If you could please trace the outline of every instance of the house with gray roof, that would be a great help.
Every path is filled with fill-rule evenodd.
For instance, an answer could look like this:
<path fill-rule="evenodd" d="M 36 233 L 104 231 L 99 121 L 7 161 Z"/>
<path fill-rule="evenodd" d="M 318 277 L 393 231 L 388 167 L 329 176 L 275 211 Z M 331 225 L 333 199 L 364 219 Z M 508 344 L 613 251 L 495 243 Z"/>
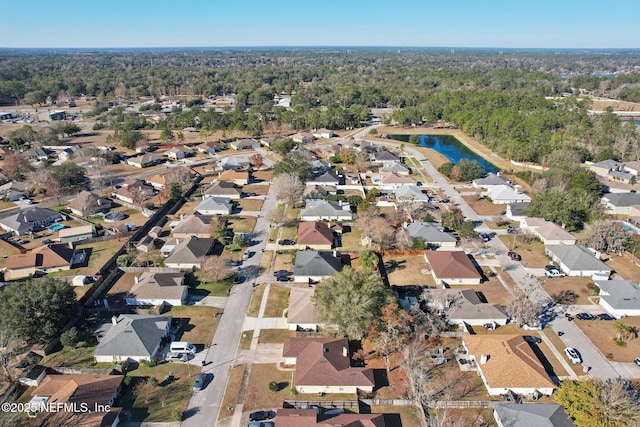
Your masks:
<path fill-rule="evenodd" d="M 185 274 L 182 272 L 144 272 L 139 276 L 135 276 L 133 286 L 125 298 L 127 305 L 158 306 L 164 304 L 175 306 L 182 305 L 182 302 L 186 300 L 188 293 L 188 287 L 184 282 Z"/>
<path fill-rule="evenodd" d="M 306 183 L 306 185 L 326 185 L 337 186 L 340 182 L 340 178 L 334 171 L 330 170 L 319 175 L 309 179 Z"/>
<path fill-rule="evenodd" d="M 228 215 L 232 213 L 234 206 L 228 198 L 214 197 L 207 197 L 200 203 L 199 203 L 195 209 L 195 213 L 202 215 Z"/>
<path fill-rule="evenodd" d="M 501 404 L 494 404 L 494 419 L 499 427 L 529 427 L 533 426 L 540 427 L 575 427 L 575 425 L 565 412 L 562 406 L 553 403 L 515 404 L 503 403 Z"/>
<path fill-rule="evenodd" d="M 429 202 L 429 198 L 426 194 L 422 192 L 420 187 L 413 185 L 403 185 L 394 189 L 397 201 L 422 202 Z"/>
<path fill-rule="evenodd" d="M 11 181 L 0 186 L 0 197 L 4 197 L 9 201 L 16 201 L 23 197 L 27 194 L 28 186 L 28 182 Z"/>
<path fill-rule="evenodd" d="M 342 270 L 342 259 L 336 252 L 307 250 L 302 251 L 297 251 L 294 266 L 293 274 L 295 282 L 315 282 L 320 281 Z"/>
<path fill-rule="evenodd" d="M 156 154 L 147 153 L 142 155 L 134 157 L 127 159 L 127 164 L 136 167 L 140 168 L 144 168 L 152 166 L 164 161 L 164 157 Z"/>
<path fill-rule="evenodd" d="M 176 238 L 188 238 L 194 236 L 204 238 L 210 237 L 211 233 L 211 224 L 218 219 L 209 216 L 201 215 L 188 215 L 180 220 L 172 229 L 172 235 Z"/>
<path fill-rule="evenodd" d="M 191 270 L 201 268 L 203 258 L 211 253 L 215 244 L 215 238 L 208 238 L 190 237 L 179 242 L 172 251 L 170 255 L 165 260 L 165 265 L 169 268 L 175 268 L 183 270 Z"/>
<path fill-rule="evenodd" d="M 47 208 L 36 207 L 20 212 L 11 215 L 0 220 L 0 226 L 8 232 L 13 232 L 17 235 L 22 235 L 28 233 L 37 227 L 43 227 L 62 219 L 61 214 L 60 213 Z"/>
<path fill-rule="evenodd" d="M 332 194 L 337 194 L 337 189 L 335 186 L 315 185 L 306 185 L 303 195 L 303 198 L 308 201 L 320 201 L 326 199 L 327 195 Z"/>
<path fill-rule="evenodd" d="M 444 231 L 444 227 L 436 223 L 425 223 L 416 222 L 405 224 L 405 232 L 413 239 L 422 239 L 424 243 L 431 246 L 444 247 L 455 247 L 457 243 L 457 238 L 450 233 Z"/>
<path fill-rule="evenodd" d="M 599 295 L 599 303 L 608 313 L 617 318 L 628 316 L 640 316 L 640 287 L 637 282 L 626 280 L 598 280 L 594 283 L 600 288 Z"/>
<path fill-rule="evenodd" d="M 370 163 L 375 164 L 382 165 L 383 167 L 387 167 L 391 166 L 395 163 L 400 163 L 400 158 L 395 154 L 389 151 L 385 150 L 381 150 L 373 153 L 369 156 L 370 158 Z"/>
<path fill-rule="evenodd" d="M 606 213 L 628 215 L 630 212 L 632 206 L 636 205 L 640 205 L 640 193 L 629 193 L 607 193 L 601 197 L 601 202 L 607 209 Z"/>
<path fill-rule="evenodd" d="M 499 185 L 508 185 L 511 183 L 510 180 L 498 174 L 488 173 L 485 177 L 476 179 L 472 181 L 473 187 L 478 188 L 488 189 L 494 186 Z"/>
<path fill-rule="evenodd" d="M 251 156 L 246 155 L 242 156 L 238 155 L 236 156 L 228 156 L 224 157 L 219 161 L 220 165 L 223 170 L 243 170 L 247 168 L 250 164 L 249 157 Z"/>
<path fill-rule="evenodd" d="M 399 162 L 394 162 L 389 165 L 384 166 L 378 171 L 383 172 L 392 172 L 401 175 L 408 175 L 411 173 L 411 169 L 405 165 Z"/>
<path fill-rule="evenodd" d="M 609 159 L 590 165 L 589 169 L 595 173 L 600 177 L 607 178 L 608 180 L 621 182 L 629 184 L 633 184 L 635 181 L 635 174 L 626 168 L 625 164 L 611 159 Z"/>
<path fill-rule="evenodd" d="M 427 289 L 425 293 L 427 296 L 426 303 L 439 313 L 445 314 L 450 324 L 454 324 L 461 325 L 465 324 L 472 325 L 483 325 L 489 323 L 493 323 L 499 325 L 505 325 L 509 318 L 504 308 L 498 304 L 493 304 L 487 303 L 485 299 L 479 293 L 472 289 L 462 289 L 460 290 L 447 288 L 445 289 Z"/>
<path fill-rule="evenodd" d="M 354 218 L 351 212 L 349 203 L 345 203 L 334 201 L 320 200 L 322 201 L 307 201 L 306 208 L 301 211 L 300 215 L 302 221 L 328 221 L 332 220 L 337 221 L 350 221 Z"/>
<path fill-rule="evenodd" d="M 545 253 L 555 262 L 560 266 L 560 269 L 570 276 L 591 276 L 596 273 L 611 275 L 612 269 L 594 255 L 594 252 L 584 246 L 574 245 L 553 245 L 551 246 L 545 246 Z"/>
<path fill-rule="evenodd" d="M 505 204 L 516 203 L 531 202 L 531 198 L 527 195 L 523 193 L 517 191 L 511 187 L 507 185 L 495 185 L 490 187 L 489 186 L 488 195 L 491 199 L 492 203 L 497 204 Z"/>
<path fill-rule="evenodd" d="M 123 314 L 112 318 L 112 323 L 99 342 L 93 353 L 94 359 L 97 363 L 103 362 L 144 361 L 156 357 L 157 353 L 160 348 L 162 339 L 169 335 L 172 316 L 159 316 Z"/>
<path fill-rule="evenodd" d="M 233 182 L 225 181 L 214 181 L 203 193 L 202 197 L 205 199 L 209 197 L 222 197 L 230 199 L 240 199 L 241 197 L 242 191 L 239 187 L 238 189 Z"/>
<path fill-rule="evenodd" d="M 240 139 L 229 143 L 230 146 L 236 150 L 254 149 L 259 148 L 260 148 L 261 144 L 260 142 L 254 139 Z"/>
<path fill-rule="evenodd" d="M 515 203 L 511 203 L 507 204 L 505 216 L 510 219 L 514 221 L 521 221 L 527 217 L 527 211 L 530 205 L 530 202 L 517 202 Z"/>

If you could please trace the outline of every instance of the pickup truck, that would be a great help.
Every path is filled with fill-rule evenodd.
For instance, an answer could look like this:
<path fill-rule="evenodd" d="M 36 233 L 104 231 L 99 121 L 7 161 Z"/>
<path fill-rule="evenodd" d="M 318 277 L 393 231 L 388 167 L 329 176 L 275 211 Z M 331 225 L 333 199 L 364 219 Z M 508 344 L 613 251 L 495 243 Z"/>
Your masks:
<path fill-rule="evenodd" d="M 559 277 L 564 277 L 567 275 L 564 273 L 557 269 L 547 269 L 549 270 L 545 270 L 545 275 L 550 278 Z"/>

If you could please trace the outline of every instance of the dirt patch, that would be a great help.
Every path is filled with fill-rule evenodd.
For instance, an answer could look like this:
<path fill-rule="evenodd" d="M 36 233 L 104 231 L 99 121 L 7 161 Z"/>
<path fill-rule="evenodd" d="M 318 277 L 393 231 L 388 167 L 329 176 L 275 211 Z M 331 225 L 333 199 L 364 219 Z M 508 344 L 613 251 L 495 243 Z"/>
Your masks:
<path fill-rule="evenodd" d="M 604 355 L 611 360 L 618 362 L 632 362 L 640 353 L 640 338 L 634 337 L 627 341 L 626 346 L 622 347 L 616 344 L 613 340 L 615 336 L 615 332 L 612 328 L 616 321 L 584 320 L 574 319 L 576 324 L 599 350 Z M 635 329 L 636 333 L 640 330 L 640 317 L 628 317 L 620 320 L 626 325 Z"/>
<path fill-rule="evenodd" d="M 220 420 L 227 418 L 233 415 L 238 399 L 246 366 L 244 363 L 240 365 L 237 365 L 231 369 L 224 396 L 222 401 L 218 418 Z"/>
<path fill-rule="evenodd" d="M 254 180 L 261 182 L 270 182 L 273 178 L 273 171 L 269 170 L 261 170 L 259 171 L 255 171 L 252 173 Z"/>
<path fill-rule="evenodd" d="M 598 295 L 587 286 L 593 283 L 590 277 L 574 277 L 566 276 L 568 277 L 547 279 L 543 282 L 543 286 L 546 292 L 551 296 L 559 294 L 564 291 L 572 292 L 578 296 L 577 300 L 572 304 L 585 305 L 592 304 L 588 297 Z"/>
<path fill-rule="evenodd" d="M 428 271 L 428 266 L 423 256 L 419 255 L 408 255 L 406 256 L 386 256 L 383 260 L 389 281 L 389 284 L 398 286 L 415 285 L 423 286 L 430 285 L 436 285 L 431 274 L 424 274 L 423 271 Z"/>
<path fill-rule="evenodd" d="M 476 213 L 476 214 L 486 216 L 495 216 L 502 215 L 506 208 L 506 205 L 498 204 L 494 204 L 485 198 L 479 199 L 475 196 L 463 196 L 463 198 Z"/>
<path fill-rule="evenodd" d="M 618 275 L 627 280 L 637 280 L 638 277 L 640 277 L 640 265 L 631 262 L 628 258 L 620 256 L 613 254 L 609 254 L 610 259 L 605 263 L 615 271 Z"/>

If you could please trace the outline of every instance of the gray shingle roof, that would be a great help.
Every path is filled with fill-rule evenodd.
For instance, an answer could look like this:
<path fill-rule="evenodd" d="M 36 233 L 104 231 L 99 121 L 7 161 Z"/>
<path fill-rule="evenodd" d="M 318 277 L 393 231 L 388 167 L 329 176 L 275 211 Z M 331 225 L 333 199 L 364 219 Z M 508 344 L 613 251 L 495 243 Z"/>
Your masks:
<path fill-rule="evenodd" d="M 329 276 L 342 270 L 342 262 L 340 257 L 334 256 L 331 252 L 327 252 L 310 250 L 304 251 L 297 251 L 294 268 L 294 275 L 299 276 Z"/>
<path fill-rule="evenodd" d="M 604 196 L 603 199 L 606 199 L 611 205 L 620 207 L 625 206 L 631 206 L 635 205 L 640 204 L 640 193 L 609 193 Z"/>
<path fill-rule="evenodd" d="M 306 209 L 302 210 L 300 214 L 302 218 L 311 216 L 316 217 L 337 217 L 347 219 L 351 219 L 352 215 L 350 211 L 342 209 L 339 202 L 322 200 L 317 202 L 309 201 L 308 200 Z"/>
<path fill-rule="evenodd" d="M 528 208 L 529 208 L 530 204 L 530 202 L 519 202 L 517 203 L 511 203 L 508 205 L 512 216 L 525 216 Z"/>
<path fill-rule="evenodd" d="M 167 324 L 171 322 L 172 316 L 160 316 L 134 315 L 122 314 L 117 319 L 117 324 L 111 326 L 98 345 L 93 353 L 96 356 L 128 356 L 151 357 L 155 355 L 152 353 L 164 335 L 167 327 Z"/>
<path fill-rule="evenodd" d="M 481 178 L 473 180 L 473 183 L 480 186 L 487 185 L 509 185 L 509 180 L 501 176 L 499 176 L 493 173 L 488 173 L 486 177 Z"/>
<path fill-rule="evenodd" d="M 420 187 L 411 185 L 403 185 L 396 188 L 395 191 L 396 198 L 401 199 L 411 200 L 418 201 L 425 201 L 425 202 L 429 201 L 429 197 L 421 191 Z"/>
<path fill-rule="evenodd" d="M 565 245 L 554 245 L 550 246 L 546 246 L 546 250 L 551 253 L 556 257 L 568 268 L 573 271 L 579 271 L 583 270 L 590 271 L 613 271 L 605 263 L 595 257 L 593 253 L 583 246 Z"/>
<path fill-rule="evenodd" d="M 498 404 L 494 405 L 495 412 L 503 427 L 529 427 L 533 426 L 540 427 L 575 427 L 574 423 L 568 417 L 561 406 L 557 404 L 547 403 L 545 404 Z"/>
<path fill-rule="evenodd" d="M 607 302 L 611 307 L 617 310 L 632 309 L 636 309 L 640 308 L 640 286 L 635 282 L 628 280 L 609 280 L 607 281 L 595 281 L 596 285 L 601 289 L 601 293 L 600 298 Z"/>
<path fill-rule="evenodd" d="M 212 238 L 200 238 L 192 236 L 180 242 L 173 250 L 170 256 L 165 259 L 165 264 L 201 264 L 201 258 L 208 255 L 216 240 Z"/>
<path fill-rule="evenodd" d="M 229 199 L 217 197 L 208 197 L 201 202 L 196 208 L 196 212 L 200 213 L 206 211 L 222 211 L 227 213 L 231 213 L 233 209 L 233 204 L 230 203 Z"/>
<path fill-rule="evenodd" d="M 423 239 L 426 243 L 437 242 L 456 242 L 457 240 L 452 234 L 445 232 L 443 227 L 438 224 L 432 223 L 411 223 L 406 226 L 407 233 L 414 239 L 419 238 Z"/>

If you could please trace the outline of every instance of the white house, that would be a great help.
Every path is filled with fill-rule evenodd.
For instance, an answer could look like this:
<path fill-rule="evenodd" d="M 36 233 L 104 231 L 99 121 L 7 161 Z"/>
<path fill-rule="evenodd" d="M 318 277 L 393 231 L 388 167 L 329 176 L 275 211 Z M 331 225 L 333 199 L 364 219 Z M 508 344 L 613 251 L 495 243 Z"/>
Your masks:
<path fill-rule="evenodd" d="M 496 185 L 491 188 L 488 193 L 488 196 L 494 204 L 501 204 L 518 203 L 531 202 L 531 198 L 527 195 L 519 192 L 515 190 L 511 187 L 507 185 Z"/>
<path fill-rule="evenodd" d="M 216 197 L 207 197 L 196 207 L 195 212 L 201 215 L 229 215 L 233 210 L 233 205 L 229 199 Z"/>
<path fill-rule="evenodd" d="M 626 280 L 598 280 L 594 283 L 600 288 L 599 297 L 599 303 L 608 313 L 617 318 L 628 316 L 640 316 L 640 287 L 637 282 Z"/>
<path fill-rule="evenodd" d="M 127 295 L 125 299 L 128 305 L 157 306 L 164 304 L 168 304 L 172 306 L 178 306 L 183 304 L 187 297 L 188 293 L 188 287 L 184 282 L 185 274 L 180 272 L 172 273 L 173 272 L 159 273 L 144 272 L 139 276 L 135 276 L 133 286 Z"/>
<path fill-rule="evenodd" d="M 559 265 L 560 269 L 570 276 L 592 276 L 596 273 L 610 275 L 613 270 L 595 256 L 594 253 L 586 247 L 577 245 L 558 245 L 556 246 L 545 246 L 545 253 L 551 257 L 551 259 Z"/>
<path fill-rule="evenodd" d="M 316 130 L 312 132 L 312 135 L 316 138 L 321 138 L 328 139 L 333 137 L 335 133 L 331 130 L 325 128 L 321 128 Z"/>

